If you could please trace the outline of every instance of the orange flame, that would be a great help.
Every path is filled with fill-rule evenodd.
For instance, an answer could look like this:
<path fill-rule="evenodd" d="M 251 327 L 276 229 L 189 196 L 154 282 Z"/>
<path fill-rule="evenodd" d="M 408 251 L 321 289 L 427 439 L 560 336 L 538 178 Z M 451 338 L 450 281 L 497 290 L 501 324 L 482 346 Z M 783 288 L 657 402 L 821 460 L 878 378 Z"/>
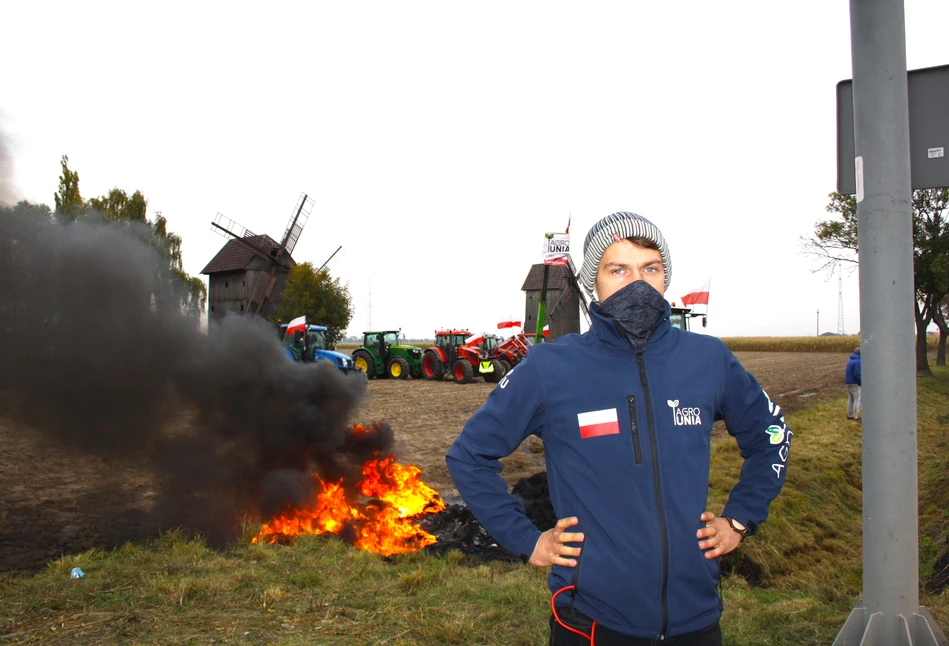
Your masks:
<path fill-rule="evenodd" d="M 302 534 L 340 533 L 345 530 L 356 548 L 386 556 L 416 551 L 438 541 L 435 537 L 418 526 L 414 521 L 423 516 L 445 510 L 445 504 L 437 492 L 422 481 L 420 469 L 413 465 L 399 465 L 393 454 L 386 457 L 367 460 L 362 467 L 362 478 L 355 486 L 355 491 L 348 493 L 341 482 L 325 482 L 314 473 L 319 492 L 312 507 L 305 509 L 293 509 L 263 525 L 261 531 L 252 541 L 274 543 Z M 369 431 L 357 424 L 352 430 L 357 434 Z M 364 503 L 357 501 L 360 495 L 368 500 Z"/>

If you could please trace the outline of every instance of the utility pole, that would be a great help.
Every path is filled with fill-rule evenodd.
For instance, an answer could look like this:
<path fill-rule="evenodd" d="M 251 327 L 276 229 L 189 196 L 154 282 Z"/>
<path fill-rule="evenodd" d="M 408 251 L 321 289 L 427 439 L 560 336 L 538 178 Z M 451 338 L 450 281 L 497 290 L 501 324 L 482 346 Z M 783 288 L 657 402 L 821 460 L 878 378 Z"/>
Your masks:
<path fill-rule="evenodd" d="M 902 0 L 850 0 L 855 158 L 860 283 L 861 357 L 863 363 L 862 464 L 863 525 L 863 594 L 835 640 L 833 646 L 942 646 L 949 643 L 927 609 L 919 605 L 917 438 L 911 176 L 904 8 Z"/>
<path fill-rule="evenodd" d="M 842 268 L 838 267 L 839 280 L 838 287 L 838 316 L 837 335 L 844 335 L 845 326 L 844 325 L 843 302 L 842 287 Z"/>
<path fill-rule="evenodd" d="M 820 336 L 819 327 L 819 308 L 817 311 L 817 321 L 816 332 L 816 336 Z"/>

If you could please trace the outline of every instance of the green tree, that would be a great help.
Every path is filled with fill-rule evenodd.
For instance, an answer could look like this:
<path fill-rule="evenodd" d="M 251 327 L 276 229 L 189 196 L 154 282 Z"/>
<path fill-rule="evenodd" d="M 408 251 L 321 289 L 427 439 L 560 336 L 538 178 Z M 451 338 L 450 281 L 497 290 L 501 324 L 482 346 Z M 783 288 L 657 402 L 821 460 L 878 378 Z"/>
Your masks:
<path fill-rule="evenodd" d="M 278 317 L 285 322 L 305 314 L 309 323 L 327 326 L 327 345 L 332 348 L 341 339 L 352 318 L 353 312 L 351 297 L 347 286 L 342 285 L 339 278 L 332 279 L 327 269 L 317 272 L 312 263 L 306 262 L 292 268 L 285 288 L 281 294 L 281 301 L 278 311 Z"/>
<path fill-rule="evenodd" d="M 934 320 L 939 330 L 939 335 L 936 361 L 937 365 L 946 366 L 946 360 L 947 338 L 949 338 L 949 297 L 946 297 L 935 310 L 934 315 Z"/>
<path fill-rule="evenodd" d="M 917 353 L 917 373 L 931 374 L 928 362 L 928 349 L 926 331 L 938 313 L 940 304 L 949 294 L 949 188 L 917 190 L 913 194 L 914 272 L 916 295 Z"/>
<path fill-rule="evenodd" d="M 147 201 L 142 193 L 137 190 L 129 198 L 123 189 L 114 188 L 106 195 L 88 200 L 87 206 L 112 219 L 147 223 Z"/>
<path fill-rule="evenodd" d="M 927 329 L 938 315 L 939 304 L 949 295 L 949 188 L 917 190 L 913 192 L 912 203 L 914 262 L 915 309 L 914 314 L 917 332 L 916 362 L 918 374 L 931 374 L 928 360 Z M 857 230 L 858 223 L 856 200 L 853 195 L 844 195 L 834 192 L 828 196 L 832 199 L 826 208 L 827 212 L 835 214 L 837 218 L 816 223 L 813 236 L 802 240 L 805 253 L 819 257 L 824 261 L 820 269 L 833 271 L 841 263 L 857 263 L 859 254 Z"/>
<path fill-rule="evenodd" d="M 55 208 L 54 215 L 61 221 L 67 222 L 75 220 L 83 215 L 85 210 L 85 204 L 81 196 L 79 188 L 79 172 L 71 171 L 68 166 L 68 156 L 63 155 L 61 159 L 62 173 L 59 178 L 59 187 L 54 196 Z"/>
<path fill-rule="evenodd" d="M 167 219 L 158 211 L 153 222 L 149 221 L 147 215 L 148 202 L 142 192 L 137 190 L 130 196 L 123 190 L 117 187 L 110 190 L 108 194 L 83 201 L 80 193 L 78 172 L 70 170 L 68 166 L 68 156 L 64 155 L 61 160 L 62 171 L 58 190 L 54 197 L 56 205 L 55 215 L 60 221 L 71 222 L 96 212 L 119 225 L 140 224 L 147 228 L 148 233 L 144 241 L 155 249 L 161 259 L 159 266 L 159 279 L 167 288 L 167 297 L 155 303 L 161 307 L 176 307 L 196 323 L 207 304 L 207 289 L 201 277 L 192 277 L 183 270 L 182 253 L 182 238 L 168 230 Z"/>
<path fill-rule="evenodd" d="M 205 310 L 207 299 L 207 288 L 201 277 L 192 277 L 183 270 L 182 238 L 167 229 L 167 221 L 160 211 L 155 214 L 155 221 L 151 223 L 152 233 L 152 242 L 159 254 L 167 262 L 162 264 L 162 279 L 170 288 L 173 299 L 171 305 L 177 307 L 196 323 L 201 313 Z M 142 194 L 136 190 L 131 203 L 136 204 L 134 197 Z M 137 209 L 130 212 L 136 213 Z"/>

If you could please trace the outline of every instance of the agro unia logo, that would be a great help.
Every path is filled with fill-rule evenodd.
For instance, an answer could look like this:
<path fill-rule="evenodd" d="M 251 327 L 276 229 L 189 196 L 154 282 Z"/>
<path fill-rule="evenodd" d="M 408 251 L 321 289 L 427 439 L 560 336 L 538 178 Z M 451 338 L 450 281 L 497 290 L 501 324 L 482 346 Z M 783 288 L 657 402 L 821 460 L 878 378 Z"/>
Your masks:
<path fill-rule="evenodd" d="M 669 407 L 673 409 L 674 419 L 674 424 L 678 426 L 688 425 L 691 426 L 701 425 L 702 423 L 700 416 L 700 408 L 679 408 L 679 400 L 666 400 Z"/>

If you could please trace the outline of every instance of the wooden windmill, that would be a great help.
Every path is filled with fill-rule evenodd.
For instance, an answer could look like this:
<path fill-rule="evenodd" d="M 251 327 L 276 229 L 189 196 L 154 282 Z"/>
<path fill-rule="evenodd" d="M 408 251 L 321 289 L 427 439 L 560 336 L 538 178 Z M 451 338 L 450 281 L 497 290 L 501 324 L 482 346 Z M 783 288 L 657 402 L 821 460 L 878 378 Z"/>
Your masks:
<path fill-rule="evenodd" d="M 291 255 L 308 219 L 314 203 L 305 193 L 301 193 L 287 227 L 279 242 L 275 241 L 268 236 L 256 234 L 222 214 L 217 213 L 212 223 L 212 230 L 229 239 L 237 242 L 240 246 L 266 262 L 263 269 L 252 283 L 250 294 L 246 307 L 242 306 L 243 315 L 256 314 L 264 314 L 271 297 L 278 273 L 289 273 L 290 268 L 295 265 Z M 210 273 L 207 268 L 203 273 Z"/>

